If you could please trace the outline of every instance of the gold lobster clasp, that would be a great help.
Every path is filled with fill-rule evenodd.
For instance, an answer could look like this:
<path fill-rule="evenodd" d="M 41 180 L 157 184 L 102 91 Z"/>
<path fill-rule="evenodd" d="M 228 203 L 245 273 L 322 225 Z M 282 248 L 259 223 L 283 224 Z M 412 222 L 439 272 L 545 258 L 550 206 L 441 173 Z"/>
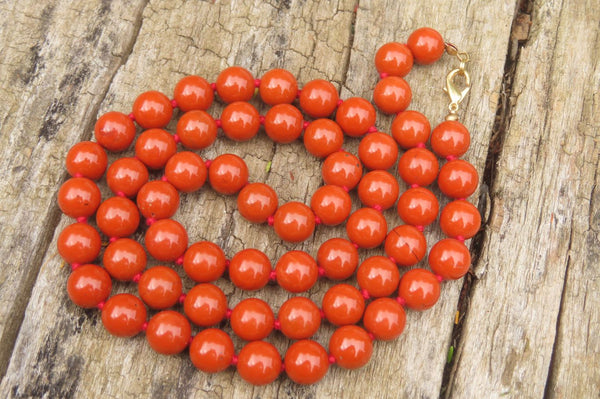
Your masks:
<path fill-rule="evenodd" d="M 459 67 L 452 70 L 447 74 L 446 81 L 446 85 L 443 90 L 447 93 L 451 101 L 448 107 L 450 112 L 446 119 L 453 120 L 457 120 L 458 118 L 457 114 L 460 104 L 466 96 L 470 89 L 471 85 L 470 75 L 466 69 L 466 64 L 470 58 L 468 53 L 458 51 L 458 49 L 452 44 L 446 42 L 446 51 L 449 55 L 456 56 L 460 63 Z M 464 81 L 460 83 L 455 81 L 461 78 Z"/>

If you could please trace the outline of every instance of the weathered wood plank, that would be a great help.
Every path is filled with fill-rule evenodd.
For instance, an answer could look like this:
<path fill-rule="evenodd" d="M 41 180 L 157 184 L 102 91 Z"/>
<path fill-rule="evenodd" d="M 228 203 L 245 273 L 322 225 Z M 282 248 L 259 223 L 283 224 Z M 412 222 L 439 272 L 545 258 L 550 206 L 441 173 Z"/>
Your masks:
<path fill-rule="evenodd" d="M 599 344 L 597 333 L 600 315 L 597 305 L 599 300 L 598 243 L 599 216 L 598 207 L 599 125 L 597 95 L 600 85 L 598 57 L 600 42 L 597 34 L 600 6 L 591 0 L 581 3 L 550 1 L 535 3 L 531 35 L 520 56 L 514 86 L 515 106 L 498 165 L 498 173 L 492 193 L 493 208 L 470 305 L 469 315 L 465 324 L 451 392 L 453 397 L 499 396 L 518 397 L 597 397 L 599 390 Z"/>
<path fill-rule="evenodd" d="M 0 262 L 0 376 L 4 374 L 33 284 L 53 232 L 49 227 L 56 224 L 59 217 L 54 197 L 65 174 L 63 167 L 65 153 L 72 144 L 90 136 L 89 127 L 113 75 L 129 52 L 140 21 L 141 1 L 107 2 L 96 1 L 52 2 L 25 1 L 21 2 L 1 2 L 0 7 L 0 106 L 0 168 L 3 172 L 0 184 Z"/>

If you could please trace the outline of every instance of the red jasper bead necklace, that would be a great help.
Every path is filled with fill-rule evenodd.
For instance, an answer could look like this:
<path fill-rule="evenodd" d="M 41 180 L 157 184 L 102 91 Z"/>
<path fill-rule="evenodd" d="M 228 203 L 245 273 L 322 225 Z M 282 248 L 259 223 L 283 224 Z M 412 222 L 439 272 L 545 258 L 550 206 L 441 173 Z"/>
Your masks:
<path fill-rule="evenodd" d="M 445 42 L 437 31 L 423 27 L 410 34 L 407 44 L 387 43 L 376 52 L 375 65 L 381 77 L 374 90 L 373 101 L 381 112 L 395 115 L 390 134 L 377 131 L 375 107 L 359 96 L 340 101 L 336 88 L 325 80 L 312 80 L 300 90 L 295 77 L 284 69 L 273 69 L 256 80 L 248 70 L 236 66 L 225 69 L 213 84 L 198 76 L 184 77 L 175 87 L 173 99 L 153 90 L 137 97 L 130 115 L 110 111 L 99 118 L 95 126 L 96 142 L 79 142 L 67 153 L 66 164 L 71 178 L 60 187 L 57 201 L 62 212 L 77 220 L 62 231 L 58 239 L 58 251 L 72 269 L 67 284 L 68 296 L 80 307 L 101 309 L 102 323 L 110 334 L 128 338 L 145 331 L 147 341 L 156 352 L 171 355 L 188 349 L 193 365 L 204 372 L 215 373 L 234 366 L 243 379 L 258 386 L 272 382 L 284 371 L 295 383 L 310 384 L 321 380 L 332 363 L 347 369 L 363 367 L 371 357 L 374 340 L 390 340 L 400 336 L 405 326 L 405 308 L 422 311 L 433 306 L 439 298 L 441 280 L 461 278 L 469 269 L 471 258 L 464 241 L 476 235 L 481 221 L 477 209 L 465 199 L 476 191 L 479 177 L 474 166 L 460 158 L 470 146 L 470 132 L 457 120 L 458 105 L 469 89 L 468 55 Z M 186 228 L 172 218 L 180 204 L 179 192 L 193 192 L 203 187 L 207 180 L 217 193 L 237 196 L 238 212 L 251 223 L 268 223 L 282 240 L 300 243 L 311 236 L 316 225 L 345 225 L 348 238 L 331 238 L 321 245 L 315 257 L 301 250 L 288 251 L 274 263 L 260 250 L 247 248 L 228 258 L 217 244 L 201 240 L 190 245 Z M 281 205 L 273 188 L 261 182 L 249 182 L 249 171 L 243 158 L 227 153 L 207 161 L 194 152 L 212 145 L 219 129 L 233 141 L 249 141 L 262 129 L 273 141 L 284 144 L 302 138 L 308 152 L 324 160 L 322 167 L 323 186 L 314 192 L 309 205 L 292 201 Z M 426 117 L 417 111 L 407 111 L 413 93 L 404 79 L 415 63 L 430 65 L 446 53 L 457 57 L 461 65 L 448 74 L 446 90 L 451 100 L 448 118 L 432 130 Z M 276 315 L 269 304 L 258 298 L 246 298 L 230 309 L 224 292 L 212 283 L 226 272 L 238 289 L 259 290 L 272 281 L 291 293 L 305 293 L 321 278 L 342 281 L 356 275 L 358 287 L 341 282 L 326 290 L 320 308 L 309 298 L 297 295 L 284 302 Z M 441 230 L 448 236 L 430 247 L 428 268 L 401 269 L 418 264 L 426 255 L 427 245 L 423 230 L 439 217 Z M 328 350 L 312 339 L 323 319 L 338 327 L 329 340 Z M 273 345 L 264 341 L 276 329 L 294 342 L 282 357 Z M 121 152 L 130 147 L 136 136 L 136 123 L 144 130 L 135 141 L 135 157 L 116 159 L 108 168 L 106 151 Z M 110 296 L 113 280 L 137 282 L 138 296 L 126 293 Z M 235 335 L 248 342 L 237 354 L 231 337 L 217 326 L 227 319 Z M 395 206 L 404 224 L 390 229 L 382 211 Z M 227 104 L 219 120 L 206 113 L 216 95 Z M 440 212 L 437 197 L 427 187 L 437 180 L 441 192 L 452 199 Z M 342 150 L 344 136 L 361 138 L 357 156 Z M 410 188 L 400 195 L 398 179 L 388 171 L 398 160 L 398 146 L 404 151 L 398 161 L 398 174 Z M 271 107 L 263 117 L 249 101 L 257 89 L 262 101 Z M 375 248 L 383 245 L 385 253 L 359 261 L 358 248 Z M 114 196 L 103 201 L 96 182 L 106 173 L 106 182 Z M 143 245 L 129 237 L 140 227 L 140 213 L 147 226 Z M 178 266 L 197 284 L 185 294 Z M 178 107 L 181 112 L 174 135 L 164 130 Z M 363 207 L 353 212 L 349 191 L 356 188 Z M 102 249 L 101 232 L 109 241 L 102 255 L 103 268 L 95 263 Z M 149 182 L 149 170 L 164 170 L 163 178 Z M 146 269 L 148 255 L 166 264 Z M 454 82 L 456 74 L 465 77 L 462 91 Z M 95 227 L 87 222 L 95 213 Z M 192 336 L 192 325 L 200 328 Z"/>

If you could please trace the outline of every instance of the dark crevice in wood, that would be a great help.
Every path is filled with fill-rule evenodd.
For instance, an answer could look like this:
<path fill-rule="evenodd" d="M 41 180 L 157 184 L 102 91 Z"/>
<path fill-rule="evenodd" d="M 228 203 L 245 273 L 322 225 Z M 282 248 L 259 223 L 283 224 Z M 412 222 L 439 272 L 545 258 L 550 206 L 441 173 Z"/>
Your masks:
<path fill-rule="evenodd" d="M 478 265 L 485 242 L 485 228 L 488 222 L 487 216 L 493 213 L 494 198 L 489 195 L 494 192 L 497 173 L 497 163 L 501 155 L 505 137 L 510 126 L 515 100 L 513 93 L 513 85 L 521 50 L 527 43 L 532 20 L 533 0 L 518 0 L 512 24 L 510 38 L 508 45 L 503 77 L 495 119 L 490 139 L 480 191 L 479 210 L 483 217 L 481 230 L 472 240 L 471 247 L 472 265 Z M 465 277 L 457 305 L 458 319 L 454 326 L 451 339 L 453 354 L 452 358 L 446 363 L 439 397 L 452 397 L 453 376 L 458 366 L 457 356 L 457 349 L 461 343 L 463 326 L 468 314 L 470 300 L 474 287 L 477 283 L 477 277 L 473 271 L 474 266 Z"/>
<path fill-rule="evenodd" d="M 348 72 L 349 70 L 351 55 L 353 49 L 353 45 L 355 36 L 355 30 L 357 15 L 358 10 L 360 6 L 360 2 L 357 0 L 355 6 L 353 10 L 352 18 L 350 24 L 350 32 L 348 46 L 348 51 L 346 59 L 344 61 L 342 76 L 342 80 L 340 83 L 340 93 L 342 88 L 346 86 Z"/>

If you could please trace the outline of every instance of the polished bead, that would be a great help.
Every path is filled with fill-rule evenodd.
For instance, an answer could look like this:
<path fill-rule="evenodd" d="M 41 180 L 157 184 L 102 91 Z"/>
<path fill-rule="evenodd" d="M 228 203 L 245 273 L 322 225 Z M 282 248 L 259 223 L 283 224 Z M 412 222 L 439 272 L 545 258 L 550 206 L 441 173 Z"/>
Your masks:
<path fill-rule="evenodd" d="M 184 311 L 187 317 L 195 324 L 202 327 L 206 327 L 215 325 L 219 323 L 225 318 L 227 310 L 227 298 L 220 288 L 212 284 L 199 284 L 195 286 L 186 294 L 184 302 Z"/>
<path fill-rule="evenodd" d="M 447 204 L 442 210 L 440 214 L 440 227 L 445 234 L 451 238 L 455 238 L 460 236 L 466 239 L 473 237 L 478 232 L 481 225 L 481 217 L 477 208 L 472 204 L 464 200 L 456 200 Z"/>
<path fill-rule="evenodd" d="M 407 224 L 418 226 L 425 226 L 434 222 L 437 217 L 439 209 L 438 201 L 434 194 L 428 189 L 421 187 L 417 187 L 413 188 L 410 188 L 402 194 L 398 202 L 397 211 L 401 219 Z"/>
<path fill-rule="evenodd" d="M 390 298 L 378 298 L 369 304 L 366 308 L 363 318 L 363 323 L 366 330 L 373 334 L 376 339 L 381 340 L 391 340 L 397 338 L 404 330 L 406 319 L 404 308 L 395 300 Z"/>
<path fill-rule="evenodd" d="M 178 258 L 183 255 L 186 250 L 188 242 L 188 236 L 184 227 L 179 223 L 171 219 L 163 219 L 157 221 L 150 226 L 146 232 L 145 237 L 145 245 L 151 256 L 160 261 L 167 262 L 174 261 Z"/>
<path fill-rule="evenodd" d="M 217 77 L 216 86 L 216 90 L 221 99 L 226 103 L 230 103 L 238 101 L 248 101 L 253 97 L 255 89 L 254 79 L 251 73 L 244 68 L 237 66 L 233 66 L 223 70 Z"/>
<path fill-rule="evenodd" d="M 177 145 L 172 135 L 166 131 L 161 129 L 150 129 L 143 132 L 138 138 L 135 145 L 135 156 L 141 161 L 150 169 L 162 169 L 166 164 L 170 157 L 176 153 L 177 149 Z"/>
<path fill-rule="evenodd" d="M 206 373 L 215 373 L 226 370 L 231 364 L 234 354 L 234 347 L 233 342 L 227 333 L 219 329 L 214 328 L 210 328 L 202 331 L 195 335 L 190 345 L 189 350 L 190 358 L 195 367 Z"/>
<path fill-rule="evenodd" d="M 209 82 L 202 77 L 191 75 L 183 78 L 176 84 L 174 91 L 174 99 L 181 110 L 185 112 L 193 110 L 207 110 L 213 102 L 214 94 Z"/>
<path fill-rule="evenodd" d="M 226 270 L 227 260 L 223 251 L 219 246 L 211 242 L 205 241 L 193 243 L 186 251 L 183 260 L 183 268 L 187 275 L 194 281 L 200 283 L 210 282 L 219 279 Z"/>
<path fill-rule="evenodd" d="M 318 267 L 316 261 L 306 252 L 297 250 L 293 250 L 285 253 L 280 257 L 275 267 L 277 283 L 284 289 L 290 292 L 296 293 L 308 291 L 316 282 L 318 277 Z"/>
<path fill-rule="evenodd" d="M 212 188 L 220 194 L 231 195 L 236 193 L 242 189 L 248 182 L 248 168 L 243 159 L 236 155 L 232 154 L 224 154 L 215 158 L 212 162 L 208 170 L 209 181 Z"/>
<path fill-rule="evenodd" d="M 101 267 L 91 264 L 85 264 L 72 271 L 67 282 L 67 291 L 70 299 L 77 305 L 83 308 L 94 308 L 101 302 L 105 301 L 110 294 L 112 287 L 112 282 L 108 273 Z"/>
<path fill-rule="evenodd" d="M 375 67 L 380 74 L 386 74 L 392 76 L 404 77 L 411 71 L 413 64 L 413 56 L 409 48 L 404 44 L 393 42 L 389 42 L 380 47 L 377 51 L 375 57 Z"/>
<path fill-rule="evenodd" d="M 427 186 L 435 181 L 438 173 L 439 165 L 437 158 L 432 152 L 424 148 L 412 148 L 404 153 L 401 157 L 398 164 L 398 171 L 400 176 L 407 184 L 411 185 L 415 184 L 421 186 Z"/>
<path fill-rule="evenodd" d="M 270 216 L 274 215 L 278 205 L 278 198 L 276 192 L 269 186 L 263 183 L 251 183 L 242 188 L 237 197 L 237 204 L 238 210 L 243 217 L 249 221 L 255 223 L 263 223 L 267 221 Z"/>
<path fill-rule="evenodd" d="M 325 80 L 317 79 L 308 82 L 307 84 L 303 86 L 299 97 L 300 106 L 305 113 L 314 118 L 324 118 L 330 116 L 338 105 L 339 95 L 337 90 L 333 84 Z"/>
<path fill-rule="evenodd" d="M 223 132 L 228 138 L 237 141 L 247 141 L 253 138 L 258 133 L 260 126 L 260 115 L 254 106 L 250 103 L 238 101 L 239 102 L 234 102 L 226 106 L 221 115 L 221 120 Z"/>
<path fill-rule="evenodd" d="M 274 315 L 269 305 L 264 301 L 257 298 L 249 298 L 240 302 L 233 308 L 230 321 L 233 331 L 241 338 L 248 341 L 253 341 L 260 340 L 268 336 L 272 330 L 274 325 Z"/>
<path fill-rule="evenodd" d="M 397 264 L 401 266 L 411 266 L 417 264 L 425 255 L 427 249 L 427 245 L 425 237 L 422 232 L 413 226 L 409 225 L 400 225 L 390 231 L 385 241 L 385 251 L 388 256 L 392 257 Z"/>
<path fill-rule="evenodd" d="M 100 205 L 101 199 L 101 193 L 97 185 L 90 179 L 82 177 L 75 177 L 69 179 L 61 185 L 57 196 L 58 204 L 62 212 L 68 216 L 75 218 L 84 217 L 88 217 L 94 214 Z"/>
<path fill-rule="evenodd" d="M 391 168 L 396 162 L 398 158 L 398 146 L 392 137 L 387 134 L 379 132 L 375 132 L 365 136 L 361 141 L 359 145 L 358 152 L 359 159 L 366 168 L 373 170 L 386 170 Z"/>
<path fill-rule="evenodd" d="M 313 233 L 315 226 L 315 217 L 313 211 L 307 206 L 299 202 L 288 202 L 278 208 L 274 216 L 274 222 L 273 226 L 276 233 L 282 240 L 290 242 L 301 242 L 309 238 Z"/>
<path fill-rule="evenodd" d="M 286 103 L 288 104 L 293 102 L 296 98 L 298 90 L 298 85 L 296 79 L 289 71 L 282 69 L 271 69 L 262 76 L 259 87 L 259 92 L 263 102 L 269 105 L 283 104 Z"/>
<path fill-rule="evenodd" d="M 409 110 L 399 113 L 393 120 L 391 128 L 391 134 L 398 144 L 403 149 L 408 149 L 413 148 L 420 144 L 425 145 L 429 138 L 431 130 L 430 124 L 427 118 L 421 113 L 416 111 Z"/>
<path fill-rule="evenodd" d="M 184 151 L 175 154 L 169 159 L 165 167 L 165 175 L 170 183 L 178 190 L 184 192 L 192 192 L 201 188 L 204 184 L 207 178 L 207 168 L 202 158 L 194 152 Z"/>
<path fill-rule="evenodd" d="M 270 274 L 272 267 L 269 258 L 262 252 L 256 249 L 248 248 L 235 254 L 231 260 L 229 266 L 229 276 L 233 284 L 242 289 L 247 290 L 257 290 L 262 288 L 268 283 Z"/>
<path fill-rule="evenodd" d="M 68 152 L 66 158 L 66 167 L 69 174 L 74 177 L 80 176 L 94 180 L 100 179 L 103 175 L 107 166 L 107 156 L 105 150 L 98 143 L 87 141 L 76 143 Z"/>
<path fill-rule="evenodd" d="M 173 112 L 173 108 L 171 102 L 167 96 L 160 92 L 156 91 L 148 91 L 139 95 L 134 102 L 133 107 L 133 114 L 137 123 L 145 129 L 158 128 L 163 128 L 170 122 Z"/>
<path fill-rule="evenodd" d="M 101 238 L 97 230 L 93 227 L 84 223 L 75 223 L 65 227 L 58 237 L 57 242 L 58 251 L 61 256 L 67 263 L 74 264 L 80 264 L 92 262 L 97 258 L 101 248 Z"/>
<path fill-rule="evenodd" d="M 357 248 L 348 240 L 341 238 L 333 238 L 324 242 L 319 248 L 317 254 L 317 261 L 319 266 L 323 269 L 325 277 L 334 280 L 343 280 L 352 276 L 358 265 L 359 259 Z"/>
<path fill-rule="evenodd" d="M 146 183 L 139 191 L 136 199 L 137 205 L 140 211 L 145 218 L 158 220 L 169 218 L 175 214 L 179 206 L 180 198 L 178 191 L 171 183 L 159 180 Z"/>
<path fill-rule="evenodd" d="M 128 116 L 122 113 L 113 111 L 102 115 L 97 121 L 94 128 L 94 133 L 96 141 L 103 147 L 108 150 L 114 152 L 120 152 L 126 150 L 135 138 L 136 130 L 134 123 Z"/>
<path fill-rule="evenodd" d="M 406 81 L 403 78 L 395 76 L 389 76 L 379 81 L 375 87 L 373 94 L 373 100 L 376 106 L 383 112 L 389 114 L 396 114 L 405 110 L 410 104 L 412 97 L 412 92 L 410 87 Z"/>
<path fill-rule="evenodd" d="M 374 170 L 364 175 L 358 186 L 358 195 L 363 205 L 384 210 L 391 208 L 395 203 L 398 198 L 399 192 L 399 185 L 397 180 L 389 172 L 382 170 Z"/>
<path fill-rule="evenodd" d="M 109 237 L 126 237 L 132 235 L 137 229 L 139 225 L 140 219 L 139 211 L 135 203 L 126 198 L 120 197 L 111 197 L 101 203 L 96 214 L 96 222 L 100 230 Z"/>
<path fill-rule="evenodd" d="M 303 117 L 301 113 L 296 107 L 289 104 L 278 104 L 269 109 L 265 115 L 264 124 L 266 134 L 276 143 L 289 143 L 294 141 L 300 137 L 303 129 Z"/>
<path fill-rule="evenodd" d="M 309 123 L 304 132 L 303 139 L 306 150 L 311 154 L 317 157 L 322 158 L 340 150 L 343 144 L 343 132 L 337 123 L 329 119 L 318 119 Z"/>
<path fill-rule="evenodd" d="M 363 297 L 359 290 L 352 286 L 347 284 L 337 284 L 330 288 L 325 294 L 322 301 L 322 308 L 325 316 L 330 323 L 337 326 L 356 324 L 361 318 L 364 312 L 365 304 Z"/>
<path fill-rule="evenodd" d="M 147 317 L 147 312 L 146 308 L 141 300 L 135 296 L 127 293 L 123 293 L 112 296 L 108 299 L 102 308 L 101 319 L 105 328 L 110 334 L 120 337 L 133 337 L 141 332 Z"/>
<path fill-rule="evenodd" d="M 457 121 L 444 121 L 434 128 L 431 135 L 431 146 L 433 151 L 440 157 L 460 157 L 466 153 L 470 145 L 470 135 L 466 127 Z"/>
<path fill-rule="evenodd" d="M 350 213 L 352 205 L 351 199 L 348 193 L 339 186 L 329 185 L 324 185 L 315 191 L 311 199 L 311 208 L 317 217 L 318 216 L 321 222 L 326 225 L 337 225 L 342 223 L 346 220 Z"/>
<path fill-rule="evenodd" d="M 339 366 L 346 369 L 356 369 L 362 367 L 368 363 L 371 357 L 373 349 L 373 345 L 368 333 L 362 327 L 351 325 L 339 327 L 332 335 L 329 342 L 329 352 L 335 359 L 335 363 Z"/>
<path fill-rule="evenodd" d="M 460 241 L 452 238 L 448 238 L 439 241 L 432 247 L 429 253 L 428 260 L 429 265 L 432 271 L 443 278 L 452 280 L 461 278 L 468 272 L 471 261 L 471 257 L 468 248 Z"/>
<path fill-rule="evenodd" d="M 424 269 L 416 268 L 405 272 L 401 279 L 399 287 L 399 297 L 403 299 L 407 307 L 416 310 L 425 310 L 430 308 L 438 301 L 440 294 L 440 283 L 434 274 Z"/>
<path fill-rule="evenodd" d="M 138 291 L 141 298 L 151 309 L 165 309 L 173 306 L 177 303 L 182 292 L 182 282 L 180 277 L 172 268 L 164 266 L 155 266 L 147 270 L 142 274 L 138 284 Z"/>
<path fill-rule="evenodd" d="M 257 386 L 269 384 L 275 380 L 280 374 L 282 367 L 282 362 L 280 354 L 272 344 L 261 341 L 255 341 L 247 344 L 242 348 L 238 356 L 237 370 L 241 378 L 250 383 Z"/>
<path fill-rule="evenodd" d="M 385 218 L 382 213 L 371 208 L 361 208 L 351 214 L 346 224 L 346 231 L 350 240 L 362 248 L 374 248 L 380 245 L 385 239 L 387 232 L 387 223 Z"/>
<path fill-rule="evenodd" d="M 110 275 L 117 280 L 126 281 L 132 280 L 136 274 L 143 272 L 147 263 L 147 258 L 146 253 L 142 245 L 136 241 L 128 238 L 120 238 L 110 243 L 106 248 L 103 255 L 103 262 L 104 266 Z"/>
<path fill-rule="evenodd" d="M 339 151 L 331 154 L 324 160 L 322 167 L 322 176 L 325 184 L 330 184 L 345 187 L 349 190 L 353 189 L 359 182 L 362 176 L 363 169 L 362 165 L 357 157 L 345 151 Z"/>
<path fill-rule="evenodd" d="M 310 340 L 301 340 L 292 344 L 288 349 L 286 353 L 284 362 L 285 366 L 285 370 L 289 378 L 297 384 L 312 384 L 321 380 L 326 374 L 329 368 L 328 355 L 325 349 L 317 342 Z"/>
<path fill-rule="evenodd" d="M 287 337 L 294 340 L 310 338 L 318 331 L 321 323 L 321 317 L 320 310 L 314 302 L 307 298 L 298 296 L 299 297 L 293 297 L 284 302 L 280 308 L 278 314 L 278 321 L 280 322 L 281 332 Z"/>
<path fill-rule="evenodd" d="M 445 44 L 443 39 L 439 32 L 427 27 L 423 27 L 416 30 L 409 36 L 407 44 L 413 55 L 415 62 L 422 64 L 431 64 L 441 58 L 445 50 Z"/>
<path fill-rule="evenodd" d="M 121 193 L 128 197 L 132 197 L 136 196 L 141 187 L 148 182 L 149 175 L 148 170 L 144 164 L 138 159 L 131 157 L 126 157 L 115 160 L 108 169 L 106 178 L 108 186 L 114 194 Z"/>
<path fill-rule="evenodd" d="M 189 321 L 177 311 L 167 310 L 158 313 L 152 317 L 148 323 L 146 334 L 147 341 L 154 350 L 161 354 L 170 355 L 180 353 L 187 347 L 191 337 L 191 327 Z"/>
<path fill-rule="evenodd" d="M 372 297 L 382 297 L 391 295 L 398 287 L 400 276 L 398 269 L 395 263 L 388 258 L 383 256 L 371 256 L 363 261 L 359 267 L 357 273 L 357 281 L 360 288 L 368 293 Z"/>
<path fill-rule="evenodd" d="M 176 127 L 176 132 L 181 141 L 182 145 L 192 150 L 197 150 L 209 147 L 215 140 L 217 136 L 217 124 L 211 115 L 201 110 L 195 110 L 184 113 L 180 118 Z"/>
<path fill-rule="evenodd" d="M 353 137 L 359 137 L 363 135 L 375 124 L 376 116 L 376 112 L 372 104 L 368 101 L 360 97 L 352 97 L 343 101 L 336 111 L 336 121 L 340 126 L 346 135 Z"/>
<path fill-rule="evenodd" d="M 451 198 L 466 198 L 473 194 L 477 188 L 479 177 L 477 171 L 473 165 L 466 161 L 457 159 L 448 162 L 441 167 L 438 178 L 438 186 L 442 192 L 442 193 Z"/>

